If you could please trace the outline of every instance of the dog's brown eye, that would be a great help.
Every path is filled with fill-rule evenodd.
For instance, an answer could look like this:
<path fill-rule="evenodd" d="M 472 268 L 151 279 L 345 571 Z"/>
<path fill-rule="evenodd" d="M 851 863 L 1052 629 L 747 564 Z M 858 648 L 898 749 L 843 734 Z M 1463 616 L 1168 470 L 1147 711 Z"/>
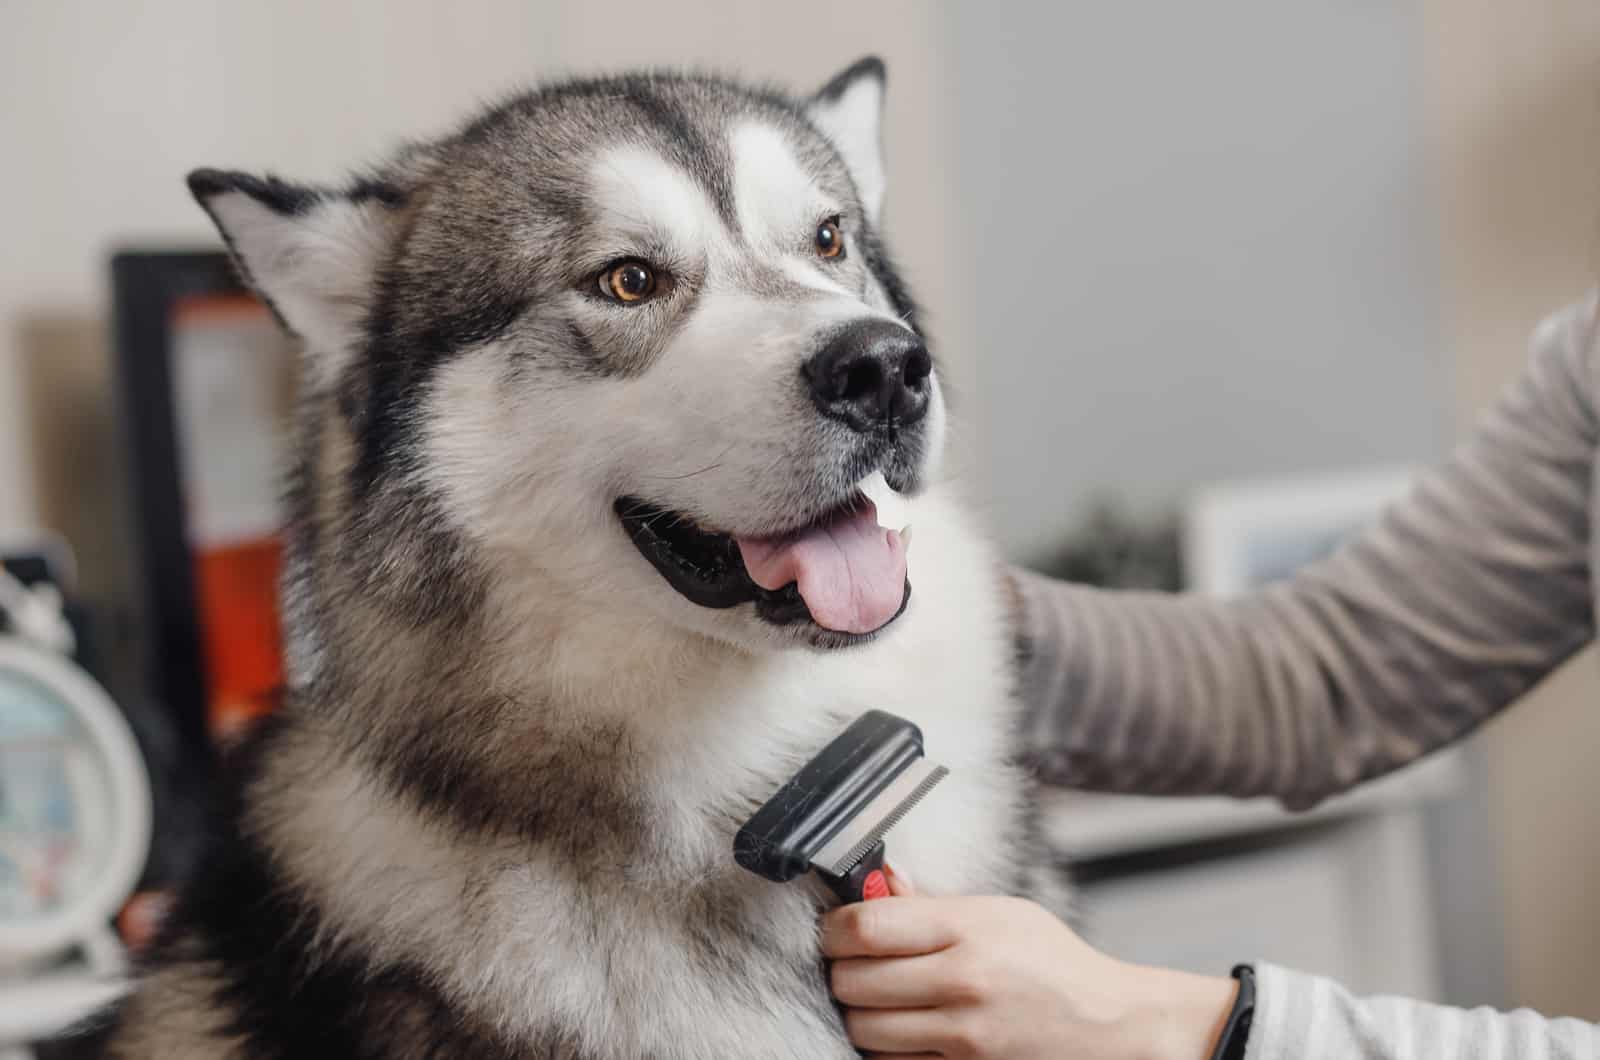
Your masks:
<path fill-rule="evenodd" d="M 844 240 L 838 218 L 831 218 L 822 222 L 817 228 L 815 235 L 815 245 L 820 256 L 827 258 L 837 258 L 842 254 L 844 247 Z"/>
<path fill-rule="evenodd" d="M 625 261 L 612 266 L 599 278 L 602 291 L 619 302 L 634 303 L 648 298 L 656 290 L 656 279 L 654 271 L 642 262 L 634 261 Z"/>

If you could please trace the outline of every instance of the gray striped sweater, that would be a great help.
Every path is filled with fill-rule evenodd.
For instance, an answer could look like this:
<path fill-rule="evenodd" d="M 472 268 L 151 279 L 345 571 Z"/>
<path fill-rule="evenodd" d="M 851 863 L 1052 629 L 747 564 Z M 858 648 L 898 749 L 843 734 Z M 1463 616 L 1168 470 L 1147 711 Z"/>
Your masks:
<path fill-rule="evenodd" d="M 1293 579 L 1226 602 L 1182 596 L 1098 591 L 1017 573 L 1023 620 L 1027 744 L 1045 778 L 1062 785 L 1120 792 L 1273 795 L 1292 808 L 1303 808 L 1454 741 L 1512 702 L 1589 641 L 1595 633 L 1595 479 L 1600 441 L 1600 356 L 1594 296 L 1546 320 L 1535 333 L 1530 366 L 1447 464 L 1429 475 L 1370 530 Z M 1600 1056 L 1600 1027 L 1521 1012 L 1462 1011 L 1397 999 L 1359 1000 L 1327 981 L 1261 964 L 1250 1060 L 1337 1058 L 1527 1058 Z"/>

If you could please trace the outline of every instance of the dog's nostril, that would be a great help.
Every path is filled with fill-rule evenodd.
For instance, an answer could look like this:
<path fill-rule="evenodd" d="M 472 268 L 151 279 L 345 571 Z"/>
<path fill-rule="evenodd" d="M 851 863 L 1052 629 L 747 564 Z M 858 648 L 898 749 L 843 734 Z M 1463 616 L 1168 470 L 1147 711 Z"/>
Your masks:
<path fill-rule="evenodd" d="M 862 359 L 856 361 L 849 365 L 846 375 L 844 387 L 839 395 L 842 399 L 851 400 L 879 393 L 883 382 L 883 371 L 880 363 L 875 360 Z"/>
<path fill-rule="evenodd" d="M 907 359 L 903 371 L 903 378 L 906 386 L 915 389 L 931 375 L 932 367 L 931 355 L 923 348 L 918 347 Z"/>

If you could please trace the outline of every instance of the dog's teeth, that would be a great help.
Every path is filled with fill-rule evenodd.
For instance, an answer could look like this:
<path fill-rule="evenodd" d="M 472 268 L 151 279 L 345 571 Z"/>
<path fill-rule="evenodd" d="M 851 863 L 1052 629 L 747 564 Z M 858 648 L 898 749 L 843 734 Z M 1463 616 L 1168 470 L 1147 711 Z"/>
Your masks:
<path fill-rule="evenodd" d="M 873 502 L 879 525 L 886 529 L 898 530 L 904 535 L 909 526 L 907 500 L 889 486 L 882 472 L 875 471 L 860 482 L 857 487 L 860 492 Z"/>

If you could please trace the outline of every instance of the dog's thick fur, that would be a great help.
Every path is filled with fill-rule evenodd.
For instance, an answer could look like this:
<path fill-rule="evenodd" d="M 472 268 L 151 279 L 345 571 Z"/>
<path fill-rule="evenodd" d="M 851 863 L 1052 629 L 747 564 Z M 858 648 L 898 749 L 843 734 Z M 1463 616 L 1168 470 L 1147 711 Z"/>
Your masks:
<path fill-rule="evenodd" d="M 243 782 L 218 849 L 181 904 L 153 963 L 108 1027 L 109 1055 L 129 1060 L 252 1057 L 839 1058 L 854 1056 L 826 990 L 815 925 L 829 898 L 813 880 L 774 885 L 735 866 L 730 849 L 737 825 L 856 713 L 878 707 L 915 720 L 951 777 L 892 834 L 891 855 L 927 893 L 1015 891 L 1027 872 L 1023 777 L 1010 763 L 1011 652 L 996 560 L 936 474 L 945 413 L 934 373 L 928 415 L 916 429 L 869 441 L 817 413 L 800 373 L 824 336 L 863 318 L 919 325 L 876 233 L 885 184 L 878 129 L 884 68 L 865 59 L 805 101 L 711 77 L 655 74 L 557 84 L 507 101 L 448 138 L 412 147 L 374 174 L 337 191 L 205 170 L 190 179 L 250 282 L 305 345 L 285 589 L 292 700 L 235 769 Z M 912 493 L 907 608 L 874 638 L 836 638 L 808 622 L 774 623 L 750 603 L 718 610 L 689 602 L 630 543 L 613 506 L 632 496 L 722 532 L 769 535 L 819 517 L 879 466 Z M 621 256 L 657 261 L 673 286 L 646 306 L 622 306 L 595 295 L 594 277 Z M 848 253 L 819 259 L 811 235 L 826 216 L 839 216 Z"/>

